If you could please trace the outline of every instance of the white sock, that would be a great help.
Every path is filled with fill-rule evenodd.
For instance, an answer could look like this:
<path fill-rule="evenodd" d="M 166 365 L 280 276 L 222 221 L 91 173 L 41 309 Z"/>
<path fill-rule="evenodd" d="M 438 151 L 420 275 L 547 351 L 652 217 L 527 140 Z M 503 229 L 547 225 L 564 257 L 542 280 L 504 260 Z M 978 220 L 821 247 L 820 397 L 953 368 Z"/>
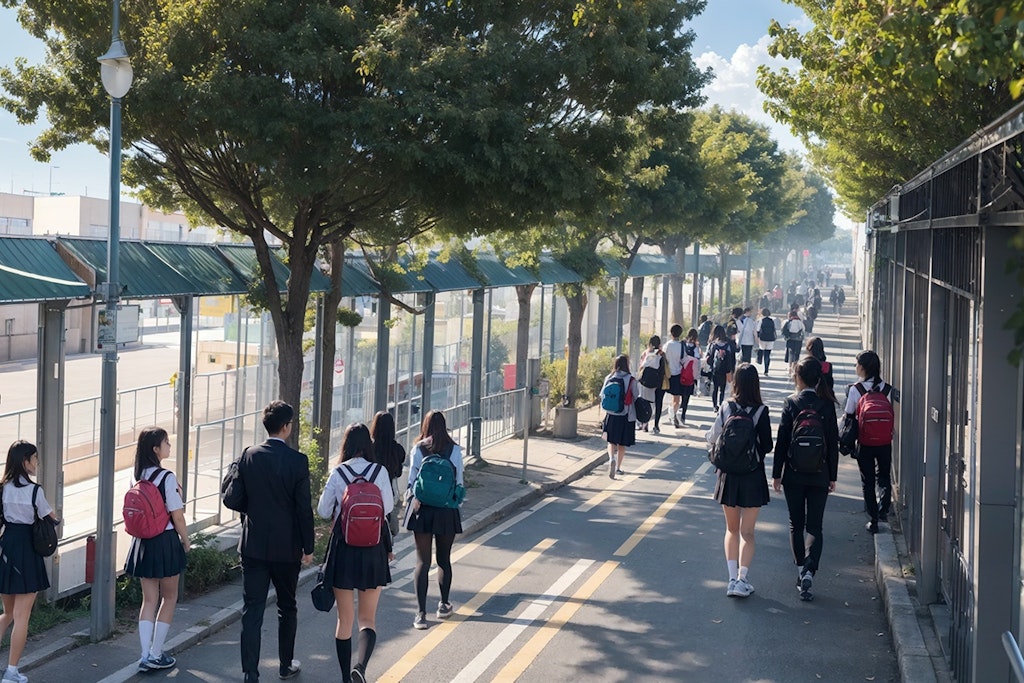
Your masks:
<path fill-rule="evenodd" d="M 739 579 L 746 581 L 748 571 L 748 567 L 743 566 L 739 566 Z"/>
<path fill-rule="evenodd" d="M 159 658 L 163 653 L 163 646 L 171 624 L 158 621 L 156 621 L 152 645 L 150 655 L 155 658 Z"/>
<path fill-rule="evenodd" d="M 736 580 L 738 577 L 738 570 L 737 572 L 738 562 L 735 560 L 727 560 L 728 571 L 730 580 Z"/>
<path fill-rule="evenodd" d="M 143 660 L 150 656 L 154 630 L 154 622 L 150 621 L 138 621 L 139 630 L 139 634 L 141 649 L 141 659 Z"/>
<path fill-rule="evenodd" d="M 16 674 L 15 675 L 19 673 L 18 668 L 17 666 L 9 664 L 7 667 L 7 671 L 12 674 Z"/>

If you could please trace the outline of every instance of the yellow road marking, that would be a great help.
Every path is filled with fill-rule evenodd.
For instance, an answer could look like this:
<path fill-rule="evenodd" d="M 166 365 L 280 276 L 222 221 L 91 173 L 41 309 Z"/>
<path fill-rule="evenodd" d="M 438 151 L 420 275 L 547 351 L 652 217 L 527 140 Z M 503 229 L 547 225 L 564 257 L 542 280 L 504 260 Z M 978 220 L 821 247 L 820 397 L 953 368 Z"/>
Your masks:
<path fill-rule="evenodd" d="M 495 682 L 512 682 L 518 679 L 554 637 L 620 564 L 611 560 L 605 562 L 572 597 L 569 601 L 565 602 L 552 618 L 539 628 L 537 632 L 500 672 L 493 678 Z"/>
<path fill-rule="evenodd" d="M 712 467 L 710 462 L 704 462 L 696 471 L 690 479 L 681 483 L 677 488 L 640 526 L 614 554 L 616 556 L 627 556 L 639 543 L 678 502 L 692 487 L 697 480 Z"/>
<path fill-rule="evenodd" d="M 431 628 L 420 641 L 395 664 L 377 679 L 383 683 L 401 681 L 421 661 L 429 654 L 464 621 L 473 615 L 485 602 L 498 593 L 511 580 L 556 543 L 555 539 L 548 538 L 543 540 L 521 556 L 484 586 L 480 591 L 462 606 L 447 620 Z"/>
<path fill-rule="evenodd" d="M 678 449 L 678 446 L 674 445 L 666 448 L 660 453 L 649 458 L 635 470 L 635 477 L 633 474 L 623 478 L 619 478 L 608 486 L 605 490 L 599 492 L 593 496 L 586 502 L 574 509 L 574 512 L 586 512 L 594 508 L 606 500 L 616 491 L 620 490 L 627 484 L 635 479 L 636 477 L 645 473 L 656 465 L 670 453 Z M 604 471 L 607 472 L 607 460 L 604 465 Z M 600 472 L 603 470 L 599 467 L 596 472 Z"/>

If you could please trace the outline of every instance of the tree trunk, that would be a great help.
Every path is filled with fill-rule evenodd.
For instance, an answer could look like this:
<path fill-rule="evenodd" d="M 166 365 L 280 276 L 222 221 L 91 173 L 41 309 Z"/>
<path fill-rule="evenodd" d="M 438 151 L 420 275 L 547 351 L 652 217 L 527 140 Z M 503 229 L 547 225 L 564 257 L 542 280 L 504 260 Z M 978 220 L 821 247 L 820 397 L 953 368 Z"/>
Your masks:
<path fill-rule="evenodd" d="M 515 287 L 518 305 L 516 352 L 516 387 L 525 387 L 526 375 L 529 353 L 529 336 L 531 325 L 531 308 L 532 296 L 537 286 L 536 282 L 524 285 L 519 285 Z M 540 336 L 545 332 L 540 329 Z"/>
<path fill-rule="evenodd" d="M 330 453 L 334 387 L 334 361 L 336 353 L 337 323 L 337 312 L 341 302 L 341 277 L 344 260 L 344 250 L 340 240 L 329 245 L 330 253 L 330 272 L 331 288 L 325 293 L 324 304 L 323 337 L 317 342 L 321 345 L 323 361 L 321 368 L 320 388 L 319 415 L 314 416 L 314 433 L 320 458 L 321 472 L 326 474 L 331 457 Z"/>
<path fill-rule="evenodd" d="M 631 360 L 635 365 L 640 354 L 642 342 L 640 338 L 641 330 L 641 321 L 643 294 L 646 280 L 642 277 L 636 277 L 632 279 L 632 286 L 629 328 L 629 348 L 628 352 Z"/>
<path fill-rule="evenodd" d="M 568 310 L 567 335 L 568 352 L 565 387 L 566 406 L 571 407 L 576 407 L 579 379 L 578 374 L 580 353 L 582 342 L 582 327 L 584 312 L 587 305 L 587 297 L 585 289 L 582 285 L 570 285 L 565 297 Z"/>

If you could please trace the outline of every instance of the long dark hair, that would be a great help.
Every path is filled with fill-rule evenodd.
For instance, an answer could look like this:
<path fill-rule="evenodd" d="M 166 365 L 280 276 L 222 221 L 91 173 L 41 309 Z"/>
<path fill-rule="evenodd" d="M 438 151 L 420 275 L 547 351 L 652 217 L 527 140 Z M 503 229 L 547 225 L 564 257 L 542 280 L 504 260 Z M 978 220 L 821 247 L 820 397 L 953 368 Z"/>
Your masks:
<path fill-rule="evenodd" d="M 862 367 L 866 375 L 865 379 L 873 379 L 877 383 L 883 382 L 880 373 L 880 359 L 876 352 L 872 350 L 866 350 L 859 353 L 856 357 L 856 363 Z"/>
<path fill-rule="evenodd" d="M 136 481 L 142 480 L 142 472 L 149 467 L 160 467 L 160 461 L 155 451 L 168 437 L 167 431 L 162 428 L 153 426 L 145 428 L 139 433 L 134 463 L 134 477 Z"/>
<path fill-rule="evenodd" d="M 374 416 L 370 430 L 372 445 L 373 462 L 386 465 L 394 445 L 396 430 L 394 417 L 388 411 L 378 411 Z"/>
<path fill-rule="evenodd" d="M 716 341 L 727 341 L 727 337 L 725 327 L 719 324 L 713 328 L 712 335 L 712 339 Z"/>
<path fill-rule="evenodd" d="M 31 481 L 25 465 L 38 451 L 36 445 L 24 440 L 16 440 L 11 445 L 8 452 L 4 473 L 1 484 L 14 483 L 15 487 L 25 486 L 20 482 L 22 478 Z"/>
<path fill-rule="evenodd" d="M 369 459 L 372 447 L 369 429 L 362 423 L 353 423 L 346 430 L 343 438 L 339 460 L 339 464 L 358 457 L 363 457 Z"/>
<path fill-rule="evenodd" d="M 734 373 L 733 398 L 740 405 L 746 407 L 760 407 L 763 403 L 760 389 L 758 369 L 753 365 L 745 362 L 739 364 Z"/>
<path fill-rule="evenodd" d="M 630 373 L 629 364 L 629 357 L 625 354 L 620 354 L 614 359 L 612 372 L 617 372 Z"/>
<path fill-rule="evenodd" d="M 433 453 L 440 453 L 447 449 L 449 445 L 454 446 L 455 444 L 448 431 L 445 418 L 443 412 L 439 410 L 432 410 L 424 417 L 417 445 L 426 452 Z"/>
<path fill-rule="evenodd" d="M 813 388 L 817 395 L 824 400 L 835 403 L 836 398 L 824 375 L 821 362 L 817 359 L 811 356 L 805 356 L 797 362 L 796 369 L 796 373 L 807 387 Z"/>
<path fill-rule="evenodd" d="M 807 341 L 805 347 L 807 354 L 822 362 L 826 361 L 827 357 L 824 350 L 824 345 L 822 339 L 817 336 L 812 336 Z"/>

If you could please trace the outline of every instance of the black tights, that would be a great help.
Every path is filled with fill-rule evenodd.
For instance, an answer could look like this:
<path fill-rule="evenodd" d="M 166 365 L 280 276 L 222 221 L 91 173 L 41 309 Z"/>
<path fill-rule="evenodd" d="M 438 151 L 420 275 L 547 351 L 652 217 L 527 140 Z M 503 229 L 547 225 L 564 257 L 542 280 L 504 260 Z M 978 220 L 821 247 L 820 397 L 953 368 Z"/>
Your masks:
<path fill-rule="evenodd" d="M 718 408 L 724 400 L 727 381 L 725 376 L 718 377 L 716 374 L 712 379 L 713 383 L 712 392 L 712 400 L 714 408 Z"/>
<path fill-rule="evenodd" d="M 655 406 L 653 419 L 655 428 L 659 428 L 660 418 L 663 410 L 664 398 L 666 391 L 660 388 L 655 390 Z"/>
<path fill-rule="evenodd" d="M 428 576 L 431 564 L 431 542 L 436 540 L 436 561 L 438 568 L 440 599 L 442 603 L 450 603 L 449 597 L 452 579 L 451 556 L 451 551 L 455 538 L 455 534 L 443 536 L 426 533 L 414 533 L 417 558 L 414 575 L 419 612 L 426 612 L 426 596 L 428 584 Z"/>

